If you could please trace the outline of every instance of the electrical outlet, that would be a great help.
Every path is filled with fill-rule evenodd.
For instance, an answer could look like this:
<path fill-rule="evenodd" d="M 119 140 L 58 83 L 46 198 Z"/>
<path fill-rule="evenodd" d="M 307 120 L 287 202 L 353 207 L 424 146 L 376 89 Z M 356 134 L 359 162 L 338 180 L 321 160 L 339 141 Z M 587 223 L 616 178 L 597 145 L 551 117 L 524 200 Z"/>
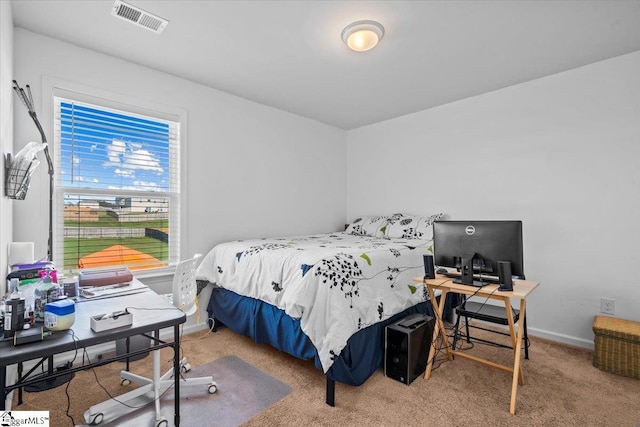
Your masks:
<path fill-rule="evenodd" d="M 613 315 L 615 312 L 615 299 L 601 298 L 601 313 Z"/>

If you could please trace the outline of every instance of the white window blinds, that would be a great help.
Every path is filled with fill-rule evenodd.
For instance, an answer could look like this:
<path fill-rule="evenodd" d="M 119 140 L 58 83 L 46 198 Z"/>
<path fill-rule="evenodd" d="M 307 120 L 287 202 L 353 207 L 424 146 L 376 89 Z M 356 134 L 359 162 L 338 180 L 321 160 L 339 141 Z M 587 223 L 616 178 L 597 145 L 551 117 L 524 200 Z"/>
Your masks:
<path fill-rule="evenodd" d="M 180 123 L 54 96 L 55 115 L 54 132 L 56 167 L 56 192 L 58 210 L 54 235 L 56 266 L 66 270 L 96 268 L 125 265 L 132 269 L 161 268 L 178 261 L 180 243 L 180 169 Z"/>

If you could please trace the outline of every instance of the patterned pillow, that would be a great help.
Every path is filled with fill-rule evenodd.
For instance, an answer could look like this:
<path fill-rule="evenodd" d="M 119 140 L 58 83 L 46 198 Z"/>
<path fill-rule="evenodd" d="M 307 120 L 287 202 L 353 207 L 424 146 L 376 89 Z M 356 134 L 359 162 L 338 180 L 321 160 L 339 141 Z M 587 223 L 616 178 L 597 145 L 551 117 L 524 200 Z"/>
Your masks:
<path fill-rule="evenodd" d="M 375 237 L 384 237 L 384 228 L 387 224 L 388 217 L 384 216 L 374 216 L 372 217 L 361 217 L 354 220 L 345 231 L 345 233 L 356 235 L 363 235 Z"/>
<path fill-rule="evenodd" d="M 424 239 L 428 240 L 433 238 L 433 223 L 442 217 L 444 213 L 440 213 L 429 216 L 416 216 L 412 215 L 396 214 L 390 217 L 389 222 L 385 230 L 385 237 L 390 238 L 415 239 Z"/>

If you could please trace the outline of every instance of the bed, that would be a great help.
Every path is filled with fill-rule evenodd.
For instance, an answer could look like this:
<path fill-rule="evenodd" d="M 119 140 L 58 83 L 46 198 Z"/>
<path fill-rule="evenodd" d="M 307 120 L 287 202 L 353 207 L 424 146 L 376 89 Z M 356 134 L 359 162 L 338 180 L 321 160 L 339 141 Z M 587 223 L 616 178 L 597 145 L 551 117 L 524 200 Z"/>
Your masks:
<path fill-rule="evenodd" d="M 241 240 L 218 244 L 204 257 L 196 272 L 197 280 L 209 282 L 213 287 L 207 309 L 210 318 L 225 325 L 235 332 L 251 337 L 258 343 L 267 343 L 300 359 L 314 359 L 317 366 L 327 377 L 327 403 L 333 406 L 335 402 L 335 381 L 356 386 L 365 382 L 383 363 L 385 326 L 413 313 L 434 314 L 424 286 L 412 282 L 413 277 L 424 275 L 423 255 L 432 253 L 432 223 L 442 215 L 420 216 L 396 215 L 360 218 L 351 223 L 344 232 L 303 236 Z"/>

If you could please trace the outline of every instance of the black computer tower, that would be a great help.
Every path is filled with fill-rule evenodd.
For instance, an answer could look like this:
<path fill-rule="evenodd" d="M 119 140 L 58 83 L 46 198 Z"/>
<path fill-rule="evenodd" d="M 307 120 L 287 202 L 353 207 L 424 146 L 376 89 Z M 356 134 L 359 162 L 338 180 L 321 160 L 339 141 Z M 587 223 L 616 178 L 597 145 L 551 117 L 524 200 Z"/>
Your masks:
<path fill-rule="evenodd" d="M 408 316 L 390 325 L 385 328 L 385 345 L 384 368 L 385 376 L 395 379 L 408 385 L 425 371 L 435 323 L 435 318 L 426 315 L 417 313 Z"/>

